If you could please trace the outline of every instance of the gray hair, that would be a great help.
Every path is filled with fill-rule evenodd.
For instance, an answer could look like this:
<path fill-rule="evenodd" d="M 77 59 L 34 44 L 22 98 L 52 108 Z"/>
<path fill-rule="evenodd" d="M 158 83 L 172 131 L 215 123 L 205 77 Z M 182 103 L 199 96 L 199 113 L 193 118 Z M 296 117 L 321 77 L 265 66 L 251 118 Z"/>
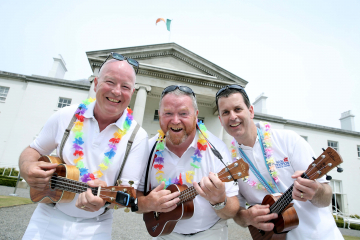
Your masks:
<path fill-rule="evenodd" d="M 190 97 L 192 101 L 193 106 L 195 110 L 195 113 L 198 109 L 197 102 L 195 97 L 194 97 L 192 93 L 188 93 L 184 92 L 177 88 L 177 89 L 164 95 L 160 98 L 159 106 L 159 110 L 160 112 L 162 100 L 165 95 L 172 94 L 178 96 L 183 96 L 185 95 Z"/>

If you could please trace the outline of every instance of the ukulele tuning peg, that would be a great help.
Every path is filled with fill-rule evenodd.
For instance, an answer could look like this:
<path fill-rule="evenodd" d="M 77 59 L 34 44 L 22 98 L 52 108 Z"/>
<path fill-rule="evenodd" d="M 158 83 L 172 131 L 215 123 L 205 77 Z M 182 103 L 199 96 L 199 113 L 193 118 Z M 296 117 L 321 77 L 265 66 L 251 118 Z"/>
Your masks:
<path fill-rule="evenodd" d="M 330 175 L 326 175 L 326 180 L 329 180 L 327 181 L 332 180 L 332 177 Z"/>
<path fill-rule="evenodd" d="M 315 162 L 316 158 L 314 157 L 312 157 Z"/>
<path fill-rule="evenodd" d="M 325 149 L 323 148 L 322 149 L 325 153 Z"/>
<path fill-rule="evenodd" d="M 343 168 L 339 167 L 337 167 L 337 172 L 341 173 L 342 171 L 343 173 Z"/>
<path fill-rule="evenodd" d="M 119 207 L 116 205 L 114 205 L 114 208 L 112 209 L 117 210 Z"/>
<path fill-rule="evenodd" d="M 117 180 L 117 184 L 119 187 L 122 183 L 122 181 L 121 180 Z"/>
<path fill-rule="evenodd" d="M 128 182 L 130 185 L 131 188 L 134 183 L 134 181 L 130 181 Z"/>
<path fill-rule="evenodd" d="M 124 212 L 128 213 L 129 211 L 130 213 L 130 209 L 127 207 L 125 207 Z"/>

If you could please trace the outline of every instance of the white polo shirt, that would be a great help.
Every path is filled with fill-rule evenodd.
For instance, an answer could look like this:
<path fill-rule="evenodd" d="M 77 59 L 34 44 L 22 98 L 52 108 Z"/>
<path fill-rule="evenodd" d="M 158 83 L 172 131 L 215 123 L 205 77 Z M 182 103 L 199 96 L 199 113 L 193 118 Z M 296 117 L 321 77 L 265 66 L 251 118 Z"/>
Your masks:
<path fill-rule="evenodd" d="M 312 157 L 316 157 L 313 152 L 309 144 L 301 137 L 293 131 L 285 130 L 277 130 L 271 128 L 271 136 L 273 155 L 276 162 L 276 170 L 278 173 L 279 182 L 277 186 L 281 192 L 285 192 L 295 181 L 291 177 L 294 172 L 300 170 L 305 171 L 313 161 Z M 287 234 L 287 239 L 297 239 L 301 240 L 306 239 L 343 239 L 343 238 L 335 223 L 333 217 L 328 208 L 319 208 L 313 205 L 310 201 L 304 202 L 293 200 L 294 206 L 297 212 L 299 219 L 299 226 L 291 231 Z M 250 147 L 242 145 L 238 145 L 245 153 L 250 160 L 268 182 L 272 182 L 270 175 L 265 164 L 264 159 L 259 140 L 257 139 L 254 146 Z M 239 180 L 239 194 L 238 196 L 241 206 L 244 207 L 246 202 L 250 205 L 260 204 L 265 196 L 269 194 L 266 190 L 258 190 Z M 249 179 L 260 182 L 249 169 Z M 260 122 L 256 126 L 265 132 L 264 124 Z M 324 177 L 317 180 L 320 183 L 328 182 Z M 272 188 L 277 191 L 276 187 Z"/>
<path fill-rule="evenodd" d="M 199 195 L 197 195 L 194 200 L 194 215 L 189 219 L 179 221 L 175 227 L 174 232 L 182 234 L 196 233 L 197 232 L 206 230 L 213 226 L 220 218 L 217 215 L 208 201 Z M 163 152 L 164 162 L 162 171 L 164 171 L 163 177 L 167 179 L 171 178 L 172 179 L 181 173 L 183 182 L 185 184 L 189 187 L 194 185 L 186 182 L 185 172 L 193 169 L 190 165 L 193 161 L 192 156 L 193 156 L 197 147 L 198 134 L 196 134 L 195 138 L 188 148 L 180 158 L 166 147 Z M 202 156 L 201 164 L 199 169 L 195 169 L 195 175 L 192 181 L 200 182 L 203 176 L 209 176 L 209 172 L 218 173 L 225 167 L 218 158 L 217 159 L 208 146 L 206 150 L 201 152 Z M 219 139 L 209 132 L 209 140 L 222 155 L 224 163 L 230 162 L 230 155 L 225 144 Z M 234 186 L 232 182 L 225 183 L 227 197 L 236 196 L 238 191 L 237 186 Z M 149 180 L 152 189 L 159 185 L 155 174 L 157 170 L 152 167 L 149 174 Z M 149 149 L 152 149 L 158 137 L 158 134 L 149 140 Z M 143 191 L 145 182 L 145 174 L 139 186 L 138 190 Z"/>
<path fill-rule="evenodd" d="M 109 151 L 109 141 L 118 128 L 123 129 L 123 124 L 126 118 L 127 110 L 125 109 L 122 115 L 116 122 L 109 125 L 102 131 L 100 132 L 98 123 L 93 113 L 95 102 L 88 105 L 88 110 L 84 113 L 83 138 L 84 144 L 82 145 L 84 154 L 84 165 L 91 173 L 100 169 L 99 164 L 103 162 L 105 152 Z M 53 114 L 44 126 L 38 137 L 31 143 L 30 147 L 35 148 L 41 155 L 48 155 L 56 148 L 59 156 L 60 145 L 65 130 L 68 126 L 78 106 L 74 106 L 76 105 L 63 108 Z M 147 163 L 148 143 L 148 136 L 144 129 L 140 128 L 134 140 L 126 163 L 121 176 L 122 184 L 125 185 L 130 181 L 135 181 L 133 187 L 137 188 Z M 109 167 L 106 171 L 102 171 L 104 175 L 99 179 L 106 182 L 108 186 L 113 186 L 119 173 L 126 149 L 127 143 L 136 125 L 136 121 L 133 120 L 130 128 L 117 145 L 117 150 L 115 156 L 111 159 L 111 163 Z M 87 218 L 91 218 L 99 215 L 104 212 L 104 208 L 92 213 L 76 208 L 75 205 L 78 193 L 72 202 L 68 203 L 58 203 L 57 208 L 69 216 Z M 63 157 L 66 164 L 74 165 L 74 148 L 72 147 L 75 133 L 71 131 L 63 151 Z"/>

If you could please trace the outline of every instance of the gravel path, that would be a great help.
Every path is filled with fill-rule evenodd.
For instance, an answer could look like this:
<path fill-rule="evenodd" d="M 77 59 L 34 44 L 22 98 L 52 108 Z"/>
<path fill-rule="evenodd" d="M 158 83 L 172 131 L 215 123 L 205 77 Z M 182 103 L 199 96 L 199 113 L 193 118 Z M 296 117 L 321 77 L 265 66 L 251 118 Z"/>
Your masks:
<path fill-rule="evenodd" d="M 31 216 L 37 205 L 38 204 L 28 204 L 19 206 L 0 208 L 0 240 L 16 240 L 21 239 L 25 231 L 30 220 Z M 146 229 L 142 219 L 142 215 L 133 213 L 126 213 L 121 209 L 114 212 L 114 217 L 112 233 L 112 239 L 116 239 L 129 240 L 133 239 L 144 240 L 150 240 L 151 238 Z M 251 240 L 248 230 L 240 227 L 235 224 L 232 219 L 228 221 L 229 229 L 229 240 Z M 0 186 L 0 195 L 8 195 L 14 192 L 14 188 L 10 187 Z M 29 198 L 29 189 L 19 189 L 15 190 L 19 197 L 24 197 Z"/>

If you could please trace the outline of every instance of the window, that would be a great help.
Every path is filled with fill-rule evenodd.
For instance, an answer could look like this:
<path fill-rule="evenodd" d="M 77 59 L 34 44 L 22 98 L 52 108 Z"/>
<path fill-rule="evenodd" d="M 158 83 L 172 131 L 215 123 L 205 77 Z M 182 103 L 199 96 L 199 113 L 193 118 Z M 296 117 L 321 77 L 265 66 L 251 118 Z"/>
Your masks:
<path fill-rule="evenodd" d="M 159 121 L 159 117 L 158 110 L 155 110 L 154 117 L 154 121 Z"/>
<path fill-rule="evenodd" d="M 360 145 L 357 145 L 357 152 L 359 159 L 360 157 Z"/>
<path fill-rule="evenodd" d="M 306 136 L 300 136 L 306 140 L 304 141 L 308 141 L 308 137 Z"/>
<path fill-rule="evenodd" d="M 205 121 L 205 117 L 198 117 L 198 122 L 201 121 L 202 121 L 203 124 Z"/>
<path fill-rule="evenodd" d="M 338 150 L 338 142 L 328 140 L 328 146 L 334 148 L 337 152 Z"/>
<path fill-rule="evenodd" d="M 73 100 L 69 99 L 60 97 L 59 98 L 58 108 L 62 108 L 68 106 L 72 105 L 71 104 L 71 101 Z"/>
<path fill-rule="evenodd" d="M 0 86 L 0 100 L 1 102 L 5 102 L 7 95 L 9 91 L 9 87 L 6 87 Z"/>

